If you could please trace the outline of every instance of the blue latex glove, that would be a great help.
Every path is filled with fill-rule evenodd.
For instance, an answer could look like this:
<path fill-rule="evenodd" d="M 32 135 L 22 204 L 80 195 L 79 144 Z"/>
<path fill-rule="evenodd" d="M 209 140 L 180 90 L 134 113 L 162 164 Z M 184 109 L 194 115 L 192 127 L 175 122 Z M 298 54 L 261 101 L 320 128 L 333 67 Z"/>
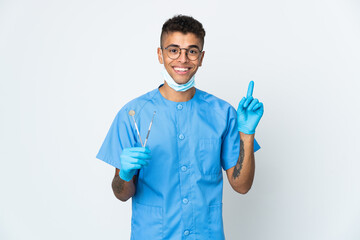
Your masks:
<path fill-rule="evenodd" d="M 120 178 L 128 182 L 132 179 L 136 172 L 136 170 L 148 165 L 148 160 L 152 159 L 151 158 L 151 152 L 148 148 L 142 147 L 133 147 L 129 148 L 125 148 L 122 152 L 120 156 L 120 175 L 119 173 Z"/>
<path fill-rule="evenodd" d="M 263 103 L 259 102 L 259 100 L 252 97 L 254 85 L 254 81 L 250 81 L 248 88 L 247 97 L 243 97 L 239 104 L 237 111 L 238 130 L 246 134 L 254 134 L 257 126 L 263 114 L 264 110 Z"/>

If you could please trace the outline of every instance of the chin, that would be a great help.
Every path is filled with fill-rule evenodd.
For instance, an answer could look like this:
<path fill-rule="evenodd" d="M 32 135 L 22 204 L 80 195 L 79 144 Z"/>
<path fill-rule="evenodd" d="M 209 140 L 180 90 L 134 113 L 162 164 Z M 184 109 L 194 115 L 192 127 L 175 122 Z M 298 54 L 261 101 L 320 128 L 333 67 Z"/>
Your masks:
<path fill-rule="evenodd" d="M 182 84 L 180 85 L 185 84 L 188 82 L 189 82 L 190 79 L 186 80 L 176 80 L 174 79 L 177 84 Z"/>
<path fill-rule="evenodd" d="M 179 78 L 173 78 L 174 81 L 178 84 L 187 84 L 185 83 L 189 82 L 193 75 L 189 76 L 188 78 L 186 78 L 183 76 Z"/>

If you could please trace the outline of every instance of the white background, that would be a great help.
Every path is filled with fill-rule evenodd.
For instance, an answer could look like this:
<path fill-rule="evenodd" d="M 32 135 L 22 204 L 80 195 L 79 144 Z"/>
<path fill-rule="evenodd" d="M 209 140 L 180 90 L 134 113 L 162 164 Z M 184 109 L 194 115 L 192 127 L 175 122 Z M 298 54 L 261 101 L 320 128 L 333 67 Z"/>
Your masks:
<path fill-rule="evenodd" d="M 224 180 L 224 222 L 227 239 L 325 240 L 360 240 L 360 193 L 359 132 L 360 2 L 351 0 L 253 1 L 150 1 L 80 0 L 50 1 L 0 0 L 0 147 L 0 240 L 34 239 L 38 240 L 77 239 L 129 239 L 130 233 L 131 201 L 122 203 L 114 197 L 111 188 L 114 168 L 95 158 L 116 113 L 128 101 L 157 87 L 162 81 L 156 54 L 162 23 L 177 13 L 192 15 L 204 24 L 206 32 L 204 62 L 197 75 L 197 87 L 230 102 L 235 107 L 245 94 L 250 80 L 255 82 L 254 95 L 264 103 L 265 113 L 257 129 L 256 137 L 262 148 L 256 155 L 256 177 L 251 191 L 245 195 L 236 194 Z"/>

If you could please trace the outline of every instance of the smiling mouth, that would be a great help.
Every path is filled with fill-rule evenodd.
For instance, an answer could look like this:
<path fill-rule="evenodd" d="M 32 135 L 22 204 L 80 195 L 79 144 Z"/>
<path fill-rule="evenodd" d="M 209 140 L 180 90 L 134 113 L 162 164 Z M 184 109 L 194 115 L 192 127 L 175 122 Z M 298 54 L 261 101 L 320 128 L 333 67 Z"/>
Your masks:
<path fill-rule="evenodd" d="M 173 67 L 174 71 L 178 74 L 185 74 L 189 72 L 191 68 L 176 67 Z"/>

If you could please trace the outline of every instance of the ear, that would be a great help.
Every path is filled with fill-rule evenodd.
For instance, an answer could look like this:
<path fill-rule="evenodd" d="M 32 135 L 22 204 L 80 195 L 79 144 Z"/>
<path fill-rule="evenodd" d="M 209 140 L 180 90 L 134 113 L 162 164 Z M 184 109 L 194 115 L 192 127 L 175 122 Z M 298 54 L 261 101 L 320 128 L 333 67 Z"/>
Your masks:
<path fill-rule="evenodd" d="M 158 60 L 160 64 L 163 64 L 162 52 L 161 48 L 157 48 L 157 50 Z"/>
<path fill-rule="evenodd" d="M 204 57 L 205 51 L 203 51 L 200 57 L 199 63 L 199 67 L 203 66 L 202 65 L 202 62 Z"/>

